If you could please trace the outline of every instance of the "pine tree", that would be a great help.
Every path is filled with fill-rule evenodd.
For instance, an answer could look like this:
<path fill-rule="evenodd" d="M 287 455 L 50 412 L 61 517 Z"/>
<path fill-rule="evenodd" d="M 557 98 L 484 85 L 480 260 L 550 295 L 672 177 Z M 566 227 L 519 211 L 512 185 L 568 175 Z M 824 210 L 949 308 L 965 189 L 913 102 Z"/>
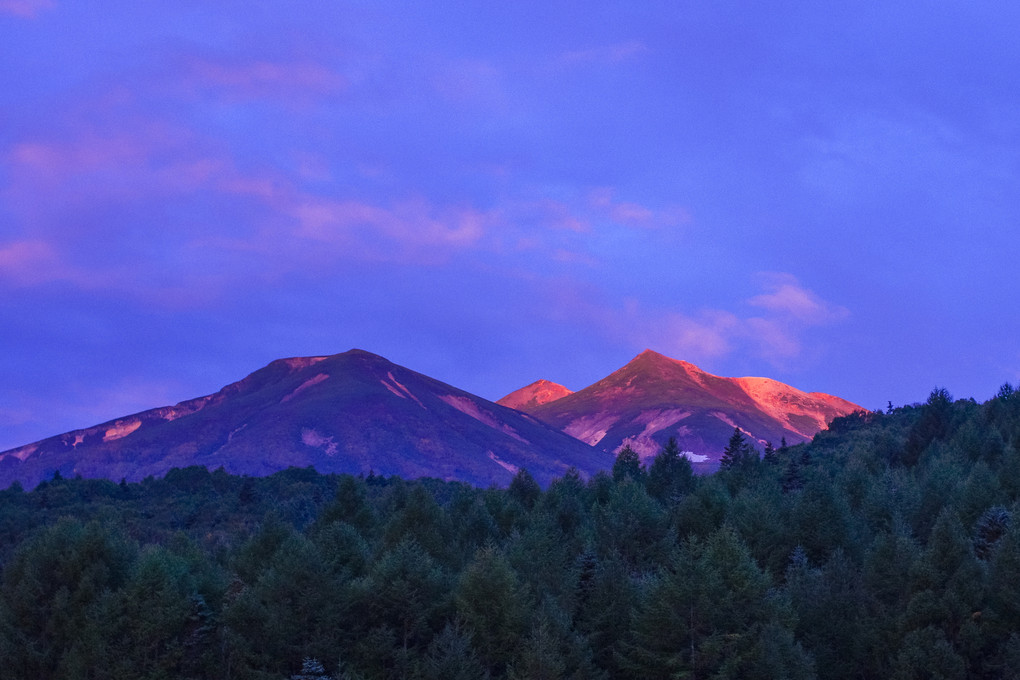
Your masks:
<path fill-rule="evenodd" d="M 643 482 L 646 476 L 646 473 L 638 455 L 629 445 L 625 445 L 619 452 L 616 457 L 612 470 L 612 476 L 615 481 L 622 481 L 625 477 L 629 477 L 638 482 Z"/>
<path fill-rule="evenodd" d="M 525 468 L 521 468 L 515 475 L 509 487 L 509 495 L 520 503 L 524 507 L 529 510 L 533 508 L 541 495 L 541 488 L 536 481 Z"/>
<path fill-rule="evenodd" d="M 720 459 L 720 469 L 732 469 L 742 466 L 749 458 L 751 454 L 750 449 L 750 445 L 746 440 L 740 428 L 735 426 L 734 432 L 725 448 L 722 456 Z"/>
<path fill-rule="evenodd" d="M 690 462 L 682 453 L 675 437 L 670 437 L 667 443 L 654 459 L 648 473 L 648 492 L 654 497 L 665 503 L 674 503 L 685 493 L 689 492 L 694 486 L 694 477 Z"/>

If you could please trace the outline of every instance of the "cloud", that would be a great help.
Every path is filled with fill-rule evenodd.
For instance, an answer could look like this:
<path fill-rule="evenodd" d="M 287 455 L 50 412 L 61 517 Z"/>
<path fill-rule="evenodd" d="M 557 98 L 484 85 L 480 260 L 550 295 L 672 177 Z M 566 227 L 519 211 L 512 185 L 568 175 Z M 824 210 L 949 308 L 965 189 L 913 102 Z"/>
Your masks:
<path fill-rule="evenodd" d="M 30 287 L 60 281 L 70 282 L 83 287 L 93 287 L 99 283 L 99 278 L 68 264 L 54 246 L 47 242 L 39 239 L 11 241 L 5 244 L 0 243 L 0 280 L 16 287 Z"/>
<path fill-rule="evenodd" d="M 654 337 L 658 334 L 656 346 L 662 347 L 664 352 L 672 356 L 693 358 L 699 361 L 725 356 L 732 352 L 742 322 L 733 314 L 719 310 L 703 310 L 696 316 L 689 316 L 678 313 L 667 313 L 661 323 L 661 330 L 657 332 L 651 328 L 649 335 Z"/>
<path fill-rule="evenodd" d="M 757 347 L 758 354 L 774 365 L 781 365 L 800 356 L 803 349 L 802 344 L 796 331 L 780 320 L 757 317 L 753 317 L 746 320 L 746 330 L 748 335 Z"/>
<path fill-rule="evenodd" d="M 89 127 L 16 143 L 5 156 L 9 181 L 0 194 L 13 221 L 10 241 L 0 243 L 0 281 L 23 288 L 63 280 L 87 290 L 115 290 L 175 307 L 189 299 L 200 305 L 221 291 L 290 272 L 308 273 L 330 271 L 337 262 L 402 262 L 427 265 L 444 262 L 450 254 L 479 247 L 494 216 L 467 205 L 433 203 L 423 198 L 375 199 L 336 196 L 336 188 L 324 187 L 325 193 L 307 190 L 302 171 L 242 170 L 226 150 L 203 138 L 172 126 L 139 120 L 126 122 L 116 131 Z"/>
<path fill-rule="evenodd" d="M 385 241 L 386 246 L 376 241 L 375 245 L 384 246 L 376 253 L 380 255 L 394 246 L 401 252 L 425 249 L 435 255 L 434 248 L 457 248 L 473 246 L 483 236 L 488 218 L 482 212 L 468 208 L 451 208 L 437 209 L 424 200 L 413 200 L 386 207 L 357 200 L 341 200 L 300 195 L 285 209 L 297 222 L 297 235 L 314 241 L 347 245 L 353 241 L 368 245 L 375 239 Z"/>
<path fill-rule="evenodd" d="M 595 213 L 616 223 L 632 227 L 649 228 L 667 226 L 676 226 L 691 222 L 691 217 L 687 211 L 676 206 L 661 210 L 657 210 L 634 202 L 620 201 L 615 200 L 616 189 L 609 187 L 601 187 L 590 191 L 588 198 L 588 205 Z"/>
<path fill-rule="evenodd" d="M 827 303 L 814 293 L 800 285 L 792 275 L 771 273 L 758 277 L 766 284 L 767 292 L 752 299 L 766 309 L 766 314 L 742 315 L 725 309 L 705 308 L 691 311 L 667 308 L 630 298 L 617 306 L 606 300 L 599 301 L 600 295 L 592 291 L 569 294 L 562 292 L 549 299 L 557 317 L 585 324 L 615 343 L 622 343 L 633 349 L 652 348 L 665 354 L 699 364 L 723 361 L 734 356 L 759 357 L 780 370 L 789 370 L 816 356 L 818 351 L 808 351 L 805 338 L 810 328 L 838 322 L 850 314 L 843 308 Z"/>
<path fill-rule="evenodd" d="M 846 308 L 826 303 L 811 291 L 801 286 L 794 276 L 783 273 L 764 273 L 759 276 L 769 292 L 750 298 L 749 303 L 779 315 L 810 325 L 818 325 L 840 320 L 848 316 L 849 312 Z"/>
<path fill-rule="evenodd" d="M 6 13 L 15 16 L 29 19 L 36 18 L 40 12 L 53 8 L 57 4 L 52 0 L 0 0 L 0 13 Z"/>

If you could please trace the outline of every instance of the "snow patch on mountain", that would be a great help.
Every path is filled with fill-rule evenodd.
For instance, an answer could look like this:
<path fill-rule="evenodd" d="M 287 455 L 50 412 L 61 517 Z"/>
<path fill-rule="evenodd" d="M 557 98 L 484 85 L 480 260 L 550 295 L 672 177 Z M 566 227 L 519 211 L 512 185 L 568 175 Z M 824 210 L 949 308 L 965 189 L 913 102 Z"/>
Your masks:
<path fill-rule="evenodd" d="M 309 367 L 326 359 L 329 357 L 323 356 L 312 356 L 310 357 L 297 357 L 278 360 L 281 363 L 285 365 L 293 371 L 300 370 Z"/>
<path fill-rule="evenodd" d="M 488 452 L 488 457 L 496 463 L 511 473 L 516 475 L 519 469 L 518 467 L 508 462 L 502 460 L 492 452 Z"/>
<path fill-rule="evenodd" d="M 392 393 L 399 397 L 412 400 L 424 409 L 426 408 L 418 398 L 405 386 L 395 379 L 392 372 L 387 372 L 387 378 L 380 382 Z"/>
<path fill-rule="evenodd" d="M 453 395 L 438 395 L 440 399 L 459 411 L 490 427 L 526 444 L 530 443 L 516 432 L 513 428 L 506 424 L 500 422 L 491 414 L 482 410 L 474 401 L 466 397 L 461 397 Z"/>
<path fill-rule="evenodd" d="M 634 418 L 634 422 L 644 424 L 645 428 L 642 434 L 649 434 L 660 431 L 673 425 L 683 419 L 691 416 L 691 411 L 684 409 L 663 409 L 661 410 L 654 410 L 644 411 Z"/>
<path fill-rule="evenodd" d="M 653 438 L 654 435 L 672 426 L 691 415 L 691 411 L 684 409 L 651 409 L 640 413 L 632 419 L 632 423 L 644 425 L 644 430 L 636 435 L 629 436 L 624 439 L 614 453 L 618 452 L 627 445 L 644 459 L 651 458 L 660 451 L 662 445 Z M 677 433 L 682 434 L 689 432 L 689 427 L 680 427 Z"/>
<path fill-rule="evenodd" d="M 126 421 L 118 421 L 104 433 L 103 440 L 105 442 L 116 440 L 127 436 L 138 429 L 142 424 L 141 420 L 130 420 Z"/>
<path fill-rule="evenodd" d="M 608 431 L 619 418 L 615 413 L 603 412 L 577 418 L 563 428 L 564 432 L 590 445 L 595 445 L 605 437 Z"/>
<path fill-rule="evenodd" d="M 3 454 L 0 454 L 0 461 L 9 456 L 10 456 L 22 461 L 24 461 L 39 449 L 40 445 L 39 443 L 34 443 L 13 449 Z"/>
<path fill-rule="evenodd" d="M 329 456 L 335 456 L 338 451 L 338 446 L 333 437 L 324 435 L 313 429 L 309 428 L 303 428 L 301 432 L 301 441 L 306 445 L 323 450 Z"/>
<path fill-rule="evenodd" d="M 303 391 L 328 379 L 329 375 L 325 373 L 320 373 L 307 380 L 304 382 L 291 392 L 283 397 L 280 403 L 286 403 Z"/>
<path fill-rule="evenodd" d="M 206 396 L 181 402 L 173 406 L 157 408 L 151 412 L 167 421 L 172 421 L 184 416 L 190 415 L 201 410 L 214 401 L 215 395 Z"/>
<path fill-rule="evenodd" d="M 739 427 L 732 418 L 723 413 L 719 411 L 711 411 L 710 415 L 718 419 L 726 424 L 731 427 L 735 428 Z M 744 431 L 742 427 L 740 431 Z"/>

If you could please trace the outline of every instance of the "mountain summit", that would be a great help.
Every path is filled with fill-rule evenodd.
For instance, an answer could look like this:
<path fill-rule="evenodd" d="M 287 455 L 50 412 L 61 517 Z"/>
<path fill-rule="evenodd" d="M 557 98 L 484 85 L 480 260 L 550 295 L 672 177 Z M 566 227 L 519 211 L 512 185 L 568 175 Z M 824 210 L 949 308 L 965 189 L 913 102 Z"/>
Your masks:
<path fill-rule="evenodd" d="M 429 476 L 481 485 L 506 485 L 523 466 L 543 485 L 573 466 L 588 474 L 612 465 L 612 458 L 520 412 L 493 403 L 362 350 L 351 350 L 340 355 L 280 359 L 211 395 L 135 414 L 0 453 L 0 489 L 17 480 L 30 487 L 53 475 L 136 479 L 161 475 L 173 467 L 201 465 L 237 474 L 264 475 L 292 466 L 314 466 L 319 472 L 374 473 L 409 478 Z"/>
<path fill-rule="evenodd" d="M 777 447 L 783 437 L 791 444 L 806 441 L 835 418 L 861 409 L 851 402 L 823 393 L 807 393 L 769 378 L 727 378 L 713 375 L 688 362 L 670 358 L 651 350 L 645 350 L 616 372 L 581 390 L 552 401 L 522 408 L 535 417 L 597 448 L 613 453 L 628 445 L 644 458 L 652 457 L 671 436 L 675 436 L 699 471 L 709 471 L 717 468 L 719 456 L 736 426 L 761 448 L 769 440 Z"/>
<path fill-rule="evenodd" d="M 538 380 L 503 397 L 495 403 L 522 411 L 527 411 L 543 404 L 559 399 L 572 393 L 572 391 L 565 387 L 547 380 Z"/>

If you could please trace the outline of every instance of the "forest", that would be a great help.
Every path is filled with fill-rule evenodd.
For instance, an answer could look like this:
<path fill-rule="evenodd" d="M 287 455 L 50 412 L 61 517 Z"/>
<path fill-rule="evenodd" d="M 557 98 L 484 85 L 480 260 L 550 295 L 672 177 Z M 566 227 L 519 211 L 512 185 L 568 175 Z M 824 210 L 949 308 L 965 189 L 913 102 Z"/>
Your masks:
<path fill-rule="evenodd" d="M 956 399 L 936 388 L 924 403 L 840 417 L 808 443 L 755 450 L 735 431 L 718 474 L 697 477 L 672 441 L 646 466 L 626 448 L 611 469 L 586 480 L 571 471 L 544 490 L 522 469 L 508 488 L 481 489 L 454 482 L 331 475 L 293 468 L 265 478 L 237 477 L 195 466 L 136 483 L 54 477 L 28 492 L 17 485 L 0 492 L 0 671 L 7 679 L 122 678 L 513 680 L 707 679 L 1020 678 L 1020 521 L 1010 521 L 1020 510 L 1020 393 L 1007 384 L 987 403 Z"/>

